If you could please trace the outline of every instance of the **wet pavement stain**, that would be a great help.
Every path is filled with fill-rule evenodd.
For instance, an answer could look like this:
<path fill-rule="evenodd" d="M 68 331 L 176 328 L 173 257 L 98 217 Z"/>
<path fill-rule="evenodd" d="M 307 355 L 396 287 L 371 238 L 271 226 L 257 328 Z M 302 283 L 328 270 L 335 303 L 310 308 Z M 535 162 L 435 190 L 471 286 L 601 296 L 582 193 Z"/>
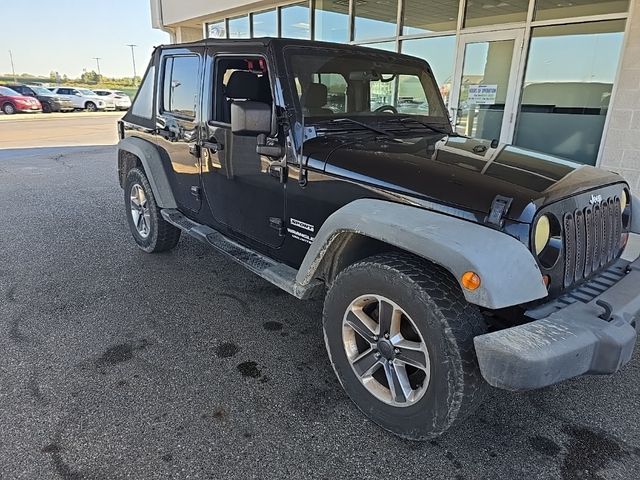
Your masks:
<path fill-rule="evenodd" d="M 561 447 L 551 439 L 547 437 L 541 436 L 533 436 L 528 438 L 529 441 L 533 449 L 542 454 L 550 456 L 557 456 L 561 451 Z"/>
<path fill-rule="evenodd" d="M 238 364 L 237 368 L 244 377 L 258 378 L 262 376 L 262 372 L 257 368 L 257 363 L 253 361 L 248 361 Z"/>
<path fill-rule="evenodd" d="M 135 344 L 127 343 L 119 344 L 108 348 L 95 362 L 96 366 L 100 367 L 105 366 L 112 366 L 129 361 L 134 358 L 134 352 L 136 351 L 145 349 L 150 343 L 146 339 L 142 339 Z"/>
<path fill-rule="evenodd" d="M 263 326 L 265 330 L 270 331 L 277 331 L 282 330 L 283 326 L 282 323 L 275 321 L 268 321 L 263 323 Z"/>
<path fill-rule="evenodd" d="M 61 447 L 55 442 L 46 446 L 41 450 L 43 453 L 50 454 L 54 469 L 57 475 L 64 480 L 80 480 L 84 477 L 78 472 L 73 471 L 71 467 L 63 461 L 61 454 Z"/>
<path fill-rule="evenodd" d="M 224 342 L 217 347 L 215 353 L 218 358 L 228 358 L 233 356 L 237 354 L 239 350 L 239 348 L 235 343 L 231 342 Z"/>
<path fill-rule="evenodd" d="M 571 438 L 565 446 L 567 450 L 560 472 L 562 480 L 602 480 L 599 472 L 607 467 L 610 463 L 630 454 L 630 452 L 624 450 L 619 443 L 603 434 L 584 427 L 574 426 L 566 426 L 561 430 Z"/>

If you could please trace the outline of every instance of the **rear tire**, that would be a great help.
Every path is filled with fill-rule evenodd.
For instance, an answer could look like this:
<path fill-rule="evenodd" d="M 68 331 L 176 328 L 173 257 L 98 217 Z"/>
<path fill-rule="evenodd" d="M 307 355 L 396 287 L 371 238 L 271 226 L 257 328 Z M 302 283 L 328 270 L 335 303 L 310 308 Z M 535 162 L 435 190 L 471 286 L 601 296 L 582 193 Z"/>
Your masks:
<path fill-rule="evenodd" d="M 439 435 L 475 410 L 480 403 L 488 386 L 480 374 L 473 342 L 475 336 L 486 333 L 486 324 L 478 308 L 466 302 L 458 284 L 447 271 L 422 259 L 404 253 L 390 253 L 371 257 L 350 266 L 337 276 L 326 297 L 323 318 L 325 341 L 333 368 L 345 391 L 361 411 L 381 427 L 401 437 L 413 440 L 425 440 Z"/>
<path fill-rule="evenodd" d="M 2 106 L 2 108 L 3 112 L 8 115 L 11 115 L 16 113 L 16 109 L 14 105 L 8 102 Z"/>
<path fill-rule="evenodd" d="M 155 253 L 170 250 L 176 246 L 180 238 L 181 230 L 165 221 L 156 202 L 149 182 L 144 172 L 138 168 L 133 168 L 127 173 L 124 188 L 125 209 L 129 226 L 135 241 L 142 250 L 148 253 Z"/>

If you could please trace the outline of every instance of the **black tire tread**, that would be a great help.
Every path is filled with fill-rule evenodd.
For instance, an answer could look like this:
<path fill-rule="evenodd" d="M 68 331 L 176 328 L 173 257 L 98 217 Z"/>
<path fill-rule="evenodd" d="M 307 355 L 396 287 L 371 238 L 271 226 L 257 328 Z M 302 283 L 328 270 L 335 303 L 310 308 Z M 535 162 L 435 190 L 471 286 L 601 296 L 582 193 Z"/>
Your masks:
<path fill-rule="evenodd" d="M 478 365 L 473 341 L 474 337 L 487 332 L 486 322 L 478 307 L 467 302 L 458 283 L 448 271 L 442 267 L 419 257 L 403 252 L 389 252 L 372 256 L 353 264 L 346 268 L 337 276 L 336 280 L 354 269 L 377 267 L 391 270 L 409 284 L 413 284 L 426 293 L 437 309 L 443 314 L 440 319 L 444 333 L 450 345 L 456 347 L 450 349 L 450 354 L 454 355 L 453 361 L 458 362 L 458 378 L 449 379 L 463 388 L 456 388 L 457 393 L 451 403 L 447 418 L 447 425 L 440 430 L 431 432 L 428 436 L 419 438 L 405 437 L 414 440 L 426 440 L 438 436 L 453 425 L 473 413 L 482 402 L 488 389 L 488 385 L 481 375 Z"/>
<path fill-rule="evenodd" d="M 125 195 L 128 195 L 129 181 L 129 176 L 138 176 L 147 197 L 152 216 L 155 220 L 155 226 L 157 233 L 155 240 L 148 248 L 141 247 L 146 253 L 157 253 L 167 251 L 172 249 L 177 245 L 181 235 L 181 230 L 168 222 L 162 217 L 161 210 L 156 203 L 151 186 L 143 170 L 139 168 L 134 168 L 127 172 L 127 179 L 125 183 Z"/>

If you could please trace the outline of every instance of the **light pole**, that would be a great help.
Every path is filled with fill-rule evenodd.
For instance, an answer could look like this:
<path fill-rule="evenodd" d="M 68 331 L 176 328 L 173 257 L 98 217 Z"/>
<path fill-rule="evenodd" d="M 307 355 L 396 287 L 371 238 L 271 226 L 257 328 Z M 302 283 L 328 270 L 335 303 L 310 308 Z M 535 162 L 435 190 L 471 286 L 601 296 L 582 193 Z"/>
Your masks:
<path fill-rule="evenodd" d="M 93 57 L 94 60 L 95 58 L 97 65 L 97 72 L 99 77 L 101 77 L 100 65 L 99 60 L 102 58 L 100 57 Z"/>
<path fill-rule="evenodd" d="M 9 50 L 10 59 L 12 70 L 13 77 L 14 79 L 14 83 L 17 83 L 17 78 L 15 73 L 15 69 L 13 59 L 12 52 L 13 51 Z"/>
<path fill-rule="evenodd" d="M 130 47 L 131 49 L 133 68 L 133 78 L 132 82 L 135 87 L 135 80 L 137 75 L 136 70 L 135 57 L 134 48 L 138 46 L 134 44 L 127 44 L 126 46 Z"/>

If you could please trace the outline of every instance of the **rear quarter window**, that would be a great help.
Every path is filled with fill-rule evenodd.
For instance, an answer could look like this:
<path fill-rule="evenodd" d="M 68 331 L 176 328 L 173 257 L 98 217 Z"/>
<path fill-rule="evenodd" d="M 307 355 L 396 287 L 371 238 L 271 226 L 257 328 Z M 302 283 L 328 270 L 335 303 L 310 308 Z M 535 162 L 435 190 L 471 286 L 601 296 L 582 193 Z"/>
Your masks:
<path fill-rule="evenodd" d="M 152 61 L 149 66 L 137 93 L 130 110 L 131 114 L 149 120 L 153 118 L 153 107 L 154 87 L 156 72 L 156 67 Z"/>

